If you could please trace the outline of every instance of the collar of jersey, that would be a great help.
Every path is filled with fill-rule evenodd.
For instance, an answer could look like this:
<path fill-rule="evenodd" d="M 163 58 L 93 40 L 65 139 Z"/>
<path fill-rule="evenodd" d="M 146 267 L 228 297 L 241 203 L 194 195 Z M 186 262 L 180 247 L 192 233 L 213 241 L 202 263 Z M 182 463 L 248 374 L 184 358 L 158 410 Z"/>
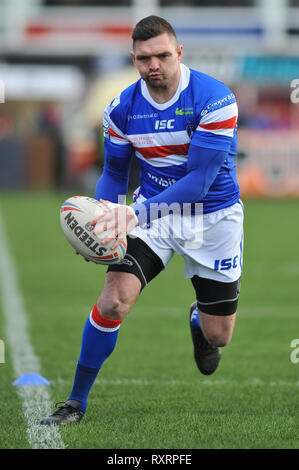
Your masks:
<path fill-rule="evenodd" d="M 181 71 L 181 75 L 179 84 L 175 94 L 168 102 L 162 103 L 157 103 L 151 96 L 146 85 L 146 82 L 141 78 L 141 92 L 143 96 L 151 105 L 160 110 L 164 110 L 168 108 L 174 104 L 178 99 L 182 91 L 188 86 L 190 78 L 190 69 L 183 64 L 180 64 Z"/>

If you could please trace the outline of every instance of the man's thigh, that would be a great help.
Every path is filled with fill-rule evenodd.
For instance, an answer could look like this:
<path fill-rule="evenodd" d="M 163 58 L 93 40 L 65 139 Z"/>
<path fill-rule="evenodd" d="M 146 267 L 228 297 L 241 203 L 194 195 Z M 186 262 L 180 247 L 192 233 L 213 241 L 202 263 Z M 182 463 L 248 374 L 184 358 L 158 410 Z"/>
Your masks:
<path fill-rule="evenodd" d="M 154 250 L 151 246 L 142 239 L 138 237 L 129 235 L 127 238 L 127 251 L 123 260 L 116 264 L 108 266 L 108 274 L 112 273 L 128 273 L 136 277 L 140 282 L 140 291 L 155 277 L 164 269 L 164 264 L 161 258 Z"/>
<path fill-rule="evenodd" d="M 104 316 L 110 316 L 118 318 L 123 318 L 130 310 L 136 301 L 142 290 L 148 283 L 164 269 L 164 264 L 158 255 L 140 238 L 128 236 L 127 239 L 128 244 L 126 255 L 122 261 L 114 265 L 108 267 L 105 283 L 98 301 L 98 307 Z"/>
<path fill-rule="evenodd" d="M 227 283 L 232 282 L 240 278 L 242 272 L 243 256 L 243 207 L 241 203 L 237 203 L 224 209 L 203 215 L 203 224 L 202 245 L 197 249 L 191 249 L 185 250 L 184 256 L 185 262 L 185 277 L 190 278 L 196 275 L 203 278 L 213 279 L 222 282 Z"/>
<path fill-rule="evenodd" d="M 216 281 L 212 279 L 201 278 L 195 275 L 192 279 L 192 283 L 195 290 L 201 326 L 206 338 L 212 343 L 218 346 L 225 346 L 231 339 L 234 330 L 240 289 L 240 281 L 226 282 Z"/>
<path fill-rule="evenodd" d="M 223 282 L 212 279 L 203 278 L 198 276 L 194 276 L 191 280 L 195 291 L 199 310 L 208 315 L 216 317 L 226 317 L 232 315 L 237 311 L 240 288 L 240 279 L 230 282 Z"/>

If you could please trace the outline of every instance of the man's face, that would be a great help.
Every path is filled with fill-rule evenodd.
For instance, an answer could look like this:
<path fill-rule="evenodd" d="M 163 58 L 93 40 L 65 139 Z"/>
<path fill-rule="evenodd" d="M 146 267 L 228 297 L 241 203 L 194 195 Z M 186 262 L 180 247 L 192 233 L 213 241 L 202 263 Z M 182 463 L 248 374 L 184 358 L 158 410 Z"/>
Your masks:
<path fill-rule="evenodd" d="M 134 47 L 134 51 L 130 53 L 134 64 L 138 70 L 140 75 L 145 81 L 150 88 L 169 88 L 175 80 L 175 83 L 180 75 L 180 64 L 182 56 L 182 45 L 177 45 L 175 38 L 165 33 L 149 39 L 145 41 L 136 40 Z"/>

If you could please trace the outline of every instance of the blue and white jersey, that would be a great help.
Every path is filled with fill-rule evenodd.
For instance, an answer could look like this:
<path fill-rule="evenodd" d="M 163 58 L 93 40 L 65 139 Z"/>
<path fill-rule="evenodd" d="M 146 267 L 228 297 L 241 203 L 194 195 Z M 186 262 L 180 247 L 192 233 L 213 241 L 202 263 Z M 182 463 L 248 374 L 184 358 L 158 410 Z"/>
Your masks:
<path fill-rule="evenodd" d="M 204 212 L 211 212 L 234 204 L 240 197 L 234 160 L 237 152 L 237 137 L 236 132 L 238 111 L 235 97 L 231 90 L 223 83 L 205 74 L 191 69 L 181 63 L 181 76 L 179 85 L 175 94 L 168 102 L 161 104 L 155 102 L 149 93 L 145 81 L 140 79 L 126 89 L 106 107 L 103 120 L 104 136 L 126 152 L 131 148 L 139 160 L 140 166 L 140 193 L 147 199 L 156 195 L 186 175 L 187 169 L 188 150 L 190 144 L 205 148 L 226 151 L 228 155 L 203 200 L 193 202 L 202 202 Z"/>

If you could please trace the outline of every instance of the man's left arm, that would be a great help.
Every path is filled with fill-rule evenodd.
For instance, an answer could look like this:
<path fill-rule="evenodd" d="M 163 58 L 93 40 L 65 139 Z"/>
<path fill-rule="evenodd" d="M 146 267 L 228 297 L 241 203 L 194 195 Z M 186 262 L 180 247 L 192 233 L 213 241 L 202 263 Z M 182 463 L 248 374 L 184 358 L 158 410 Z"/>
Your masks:
<path fill-rule="evenodd" d="M 187 174 L 179 180 L 159 194 L 141 203 L 136 203 L 132 206 L 138 218 L 139 226 L 149 222 L 164 214 L 161 211 L 151 210 L 151 205 L 165 203 L 168 207 L 173 203 L 177 203 L 181 208 L 184 203 L 193 203 L 204 198 L 217 175 L 227 156 L 226 151 L 200 147 L 196 145 L 190 144 L 187 163 Z"/>

